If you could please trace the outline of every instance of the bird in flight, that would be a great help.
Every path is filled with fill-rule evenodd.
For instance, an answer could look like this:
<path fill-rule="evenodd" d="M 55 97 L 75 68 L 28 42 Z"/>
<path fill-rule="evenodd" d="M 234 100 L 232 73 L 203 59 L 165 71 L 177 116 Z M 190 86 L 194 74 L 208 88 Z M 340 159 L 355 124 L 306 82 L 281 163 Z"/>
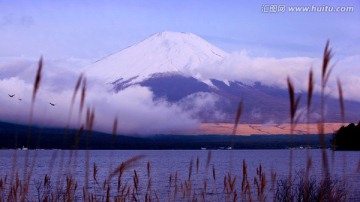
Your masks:
<path fill-rule="evenodd" d="M 15 94 L 9 95 L 11 94 L 7 94 L 10 96 L 8 97 L 12 97 L 11 98 L 15 96 Z"/>
<path fill-rule="evenodd" d="M 49 104 L 52 106 L 55 106 L 55 104 L 50 102 Z"/>
<path fill-rule="evenodd" d="M 20 101 L 22 101 L 22 98 L 17 99 Z"/>

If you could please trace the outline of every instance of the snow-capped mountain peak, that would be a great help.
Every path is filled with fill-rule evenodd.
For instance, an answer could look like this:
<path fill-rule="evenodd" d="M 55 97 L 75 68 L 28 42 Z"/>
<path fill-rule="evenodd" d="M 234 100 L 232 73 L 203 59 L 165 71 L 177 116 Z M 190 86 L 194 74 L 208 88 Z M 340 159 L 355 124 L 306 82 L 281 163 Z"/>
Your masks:
<path fill-rule="evenodd" d="M 111 83 L 121 79 L 123 81 L 131 79 L 131 83 L 138 82 L 150 77 L 151 75 L 161 73 L 177 73 L 191 76 L 191 73 L 198 68 L 205 68 L 206 65 L 221 61 L 227 56 L 227 53 L 209 43 L 195 34 L 189 33 L 164 31 L 160 33 L 155 34 L 144 40 L 136 44 L 96 62 L 87 69 L 87 75 L 91 77 L 96 77 L 103 80 L 107 83 Z"/>

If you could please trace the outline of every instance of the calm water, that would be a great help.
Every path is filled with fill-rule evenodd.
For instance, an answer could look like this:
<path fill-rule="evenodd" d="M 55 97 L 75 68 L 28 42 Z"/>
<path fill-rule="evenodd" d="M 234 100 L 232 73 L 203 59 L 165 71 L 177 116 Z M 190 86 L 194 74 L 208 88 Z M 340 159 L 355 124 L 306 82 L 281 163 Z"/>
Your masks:
<path fill-rule="evenodd" d="M 146 190 L 148 178 L 147 173 L 147 162 L 150 162 L 151 172 L 152 187 L 158 194 L 160 198 L 166 199 L 170 191 L 169 180 L 171 174 L 173 180 L 177 171 L 179 184 L 188 179 L 191 161 L 193 159 L 191 177 L 194 190 L 201 190 L 204 180 L 215 185 L 211 188 L 221 194 L 223 191 L 223 177 L 229 173 L 238 177 L 237 186 L 240 190 L 242 175 L 242 164 L 244 159 L 246 161 L 248 170 L 248 179 L 255 190 L 253 180 L 256 175 L 256 169 L 261 164 L 268 180 L 267 187 L 267 197 L 271 199 L 270 182 L 272 170 L 277 173 L 277 180 L 287 177 L 289 173 L 289 168 L 290 150 L 215 150 L 211 151 L 211 158 L 208 170 L 206 168 L 206 163 L 209 152 L 205 150 L 193 151 L 174 150 L 158 151 L 72 151 L 48 150 L 28 151 L 6 150 L 0 150 L 0 177 L 9 176 L 13 176 L 14 172 L 18 171 L 20 178 L 24 175 L 24 167 L 29 173 L 30 167 L 34 167 L 31 180 L 32 186 L 44 179 L 45 174 L 51 175 L 52 182 L 64 181 L 64 176 L 71 173 L 82 188 L 86 178 L 86 173 L 89 173 L 90 189 L 97 189 L 98 185 L 94 182 L 92 175 L 94 163 L 98 169 L 97 178 L 100 184 L 109 177 L 109 173 L 117 167 L 124 161 L 137 155 L 146 155 L 124 173 L 122 182 L 131 184 L 132 182 L 135 169 L 139 177 L 140 186 L 140 190 Z M 360 174 L 357 170 L 360 158 L 360 152 L 335 152 L 333 157 L 331 151 L 327 151 L 331 175 L 341 179 L 345 179 L 352 189 L 352 193 L 358 193 L 360 185 Z M 295 173 L 306 169 L 307 154 L 307 150 L 293 150 L 293 168 Z M 322 171 L 322 165 L 321 150 L 309 150 L 309 154 L 312 160 L 311 174 L 320 178 Z M 213 181 L 212 170 L 213 165 L 216 173 L 216 182 Z M 197 173 L 196 165 L 197 157 L 199 160 L 199 168 Z M 359 195 L 354 194 L 352 197 L 360 199 Z M 112 184 L 116 185 L 117 179 Z M 29 154 L 28 158 L 24 157 Z"/>

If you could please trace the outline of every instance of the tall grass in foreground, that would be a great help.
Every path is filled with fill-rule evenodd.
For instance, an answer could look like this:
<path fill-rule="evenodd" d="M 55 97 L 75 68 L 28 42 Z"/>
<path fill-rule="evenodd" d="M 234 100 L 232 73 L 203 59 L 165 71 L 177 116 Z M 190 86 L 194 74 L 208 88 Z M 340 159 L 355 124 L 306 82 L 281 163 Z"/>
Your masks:
<path fill-rule="evenodd" d="M 307 150 L 306 170 L 293 173 L 293 150 L 290 150 L 288 177 L 279 179 L 276 171 L 271 170 L 270 177 L 266 175 L 266 169 L 260 163 L 253 178 L 249 177 L 248 163 L 243 159 L 241 172 L 237 173 L 230 171 L 221 177 L 212 159 L 212 151 L 208 152 L 204 167 L 205 171 L 201 173 L 202 163 L 198 156 L 195 160 L 190 158 L 188 170 L 177 170 L 168 176 L 168 184 L 164 195 L 164 190 L 158 190 L 154 183 L 152 164 L 148 160 L 146 166 L 146 174 L 141 172 L 140 162 L 147 157 L 143 155 L 135 156 L 112 167 L 112 163 L 106 168 L 99 167 L 96 163 L 90 165 L 90 152 L 86 150 L 85 165 L 85 179 L 80 181 L 75 169 L 69 165 L 77 164 L 77 147 L 81 136 L 86 135 L 87 142 L 91 138 L 95 117 L 95 109 L 85 105 L 87 82 L 82 73 L 76 82 L 69 112 L 67 127 L 67 133 L 71 120 L 73 109 L 75 105 L 77 95 L 80 90 L 79 111 L 79 116 L 77 120 L 78 130 L 74 140 L 74 150 L 69 151 L 70 155 L 65 163 L 65 150 L 61 154 L 57 175 L 53 175 L 53 169 L 57 155 L 57 151 L 53 152 L 48 172 L 45 176 L 32 176 L 37 156 L 35 152 L 31 165 L 29 162 L 29 151 L 25 152 L 24 173 L 21 178 L 17 164 L 17 155 L 15 150 L 12 172 L 10 176 L 0 176 L 0 202 L 5 201 L 147 201 L 265 201 L 347 201 L 350 193 L 346 182 L 330 175 L 327 156 L 324 146 L 325 100 L 325 90 L 332 68 L 328 68 L 333 54 L 327 41 L 324 52 L 321 79 L 321 117 L 319 121 L 319 137 L 322 144 L 322 179 L 310 175 L 310 170 L 312 166 L 312 160 Z M 290 118 L 291 127 L 290 132 L 293 135 L 300 116 L 297 111 L 300 97 L 296 95 L 294 86 L 289 77 L 287 81 L 289 94 Z M 35 98 L 40 86 L 43 61 L 41 56 L 34 85 L 29 123 L 31 126 Z M 314 86 L 313 70 L 309 74 L 309 83 L 307 101 L 307 119 L 310 124 L 310 117 L 312 97 Z M 338 81 L 338 88 L 342 120 L 344 123 L 344 110 L 343 93 L 340 81 Z M 238 107 L 232 134 L 235 135 L 243 108 L 242 100 Z M 112 134 L 114 143 L 118 127 L 118 121 L 117 116 L 114 120 Z M 101 179 L 98 173 L 102 170 L 107 170 L 108 174 Z M 85 123 L 80 122 L 85 108 Z M 187 173 L 186 177 L 180 178 L 180 173 Z M 64 143 L 66 142 L 67 134 L 64 135 Z M 146 178 L 139 177 L 142 173 Z M 32 179 L 36 183 L 31 183 Z M 30 168 L 28 173 L 28 164 Z"/>
<path fill-rule="evenodd" d="M 329 67 L 332 56 L 333 58 L 333 53 L 329 46 L 330 42 L 327 40 L 324 51 L 321 75 L 320 110 L 320 119 L 318 125 L 321 148 L 322 160 L 322 178 L 320 181 L 314 177 L 310 178 L 310 168 L 313 162 L 307 151 L 307 156 L 306 169 L 305 173 L 301 172 L 297 174 L 295 179 L 292 179 L 292 150 L 290 150 L 290 171 L 288 180 L 282 180 L 278 181 L 277 191 L 274 200 L 279 201 L 346 201 L 349 194 L 347 188 L 346 182 L 338 180 L 338 179 L 331 176 L 329 168 L 329 164 L 325 144 L 325 124 L 325 103 L 326 94 L 325 90 L 334 66 Z M 295 117 L 296 111 L 300 97 L 296 99 L 294 97 L 294 93 L 293 86 L 289 78 L 288 81 L 288 85 L 290 101 L 291 135 L 297 123 Z M 312 96 L 314 84 L 313 73 L 310 69 L 307 103 L 307 123 L 310 124 L 310 116 Z M 343 97 L 343 93 L 340 81 L 339 79 L 337 83 L 338 89 L 340 106 L 342 123 L 344 123 L 345 111 Z M 334 147 L 332 153 L 332 166 L 334 166 Z"/>
<path fill-rule="evenodd" d="M 288 77 L 287 81 L 288 87 L 289 96 L 290 104 L 290 134 L 293 135 L 294 135 L 294 131 L 297 123 L 298 121 L 299 116 L 296 116 L 296 114 L 299 103 L 301 96 L 299 96 L 295 97 L 295 92 L 294 87 L 289 77 Z M 291 182 L 292 181 L 293 163 L 293 151 L 294 150 L 290 149 L 289 172 L 289 180 L 287 181 Z M 285 199 L 288 201 L 290 201 L 290 197 L 291 193 L 289 193 L 285 195 L 289 198 Z M 292 183 L 289 183 L 290 187 L 290 189 L 287 191 L 291 191 L 291 188 Z"/>

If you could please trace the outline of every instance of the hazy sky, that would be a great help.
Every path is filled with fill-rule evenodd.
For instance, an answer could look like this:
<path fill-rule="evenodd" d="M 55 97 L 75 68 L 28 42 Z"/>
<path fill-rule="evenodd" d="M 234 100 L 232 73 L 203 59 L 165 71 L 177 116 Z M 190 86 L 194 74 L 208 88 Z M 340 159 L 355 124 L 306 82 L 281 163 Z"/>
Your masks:
<path fill-rule="evenodd" d="M 98 59 L 120 50 L 140 41 L 154 33 L 166 30 L 184 32 L 191 32 L 207 40 L 211 43 L 228 52 L 238 51 L 246 49 L 252 56 L 290 57 L 299 56 L 320 57 L 325 42 L 329 37 L 338 56 L 347 56 L 359 54 L 360 50 L 360 0 L 293 0 L 289 1 L 277 0 L 265 0 L 247 1 L 243 0 L 225 1 L 212 1 L 134 0 L 124 1 L 120 0 L 86 1 L 63 0 L 59 1 L 39 0 L 30 1 L 26 0 L 0 0 L 0 57 L 37 57 L 41 54 L 48 58 L 79 58 Z M 292 6 L 354 6 L 354 12 L 291 12 L 287 10 Z M 285 5 L 285 12 L 269 13 L 261 10 L 269 11 L 269 5 Z"/>

